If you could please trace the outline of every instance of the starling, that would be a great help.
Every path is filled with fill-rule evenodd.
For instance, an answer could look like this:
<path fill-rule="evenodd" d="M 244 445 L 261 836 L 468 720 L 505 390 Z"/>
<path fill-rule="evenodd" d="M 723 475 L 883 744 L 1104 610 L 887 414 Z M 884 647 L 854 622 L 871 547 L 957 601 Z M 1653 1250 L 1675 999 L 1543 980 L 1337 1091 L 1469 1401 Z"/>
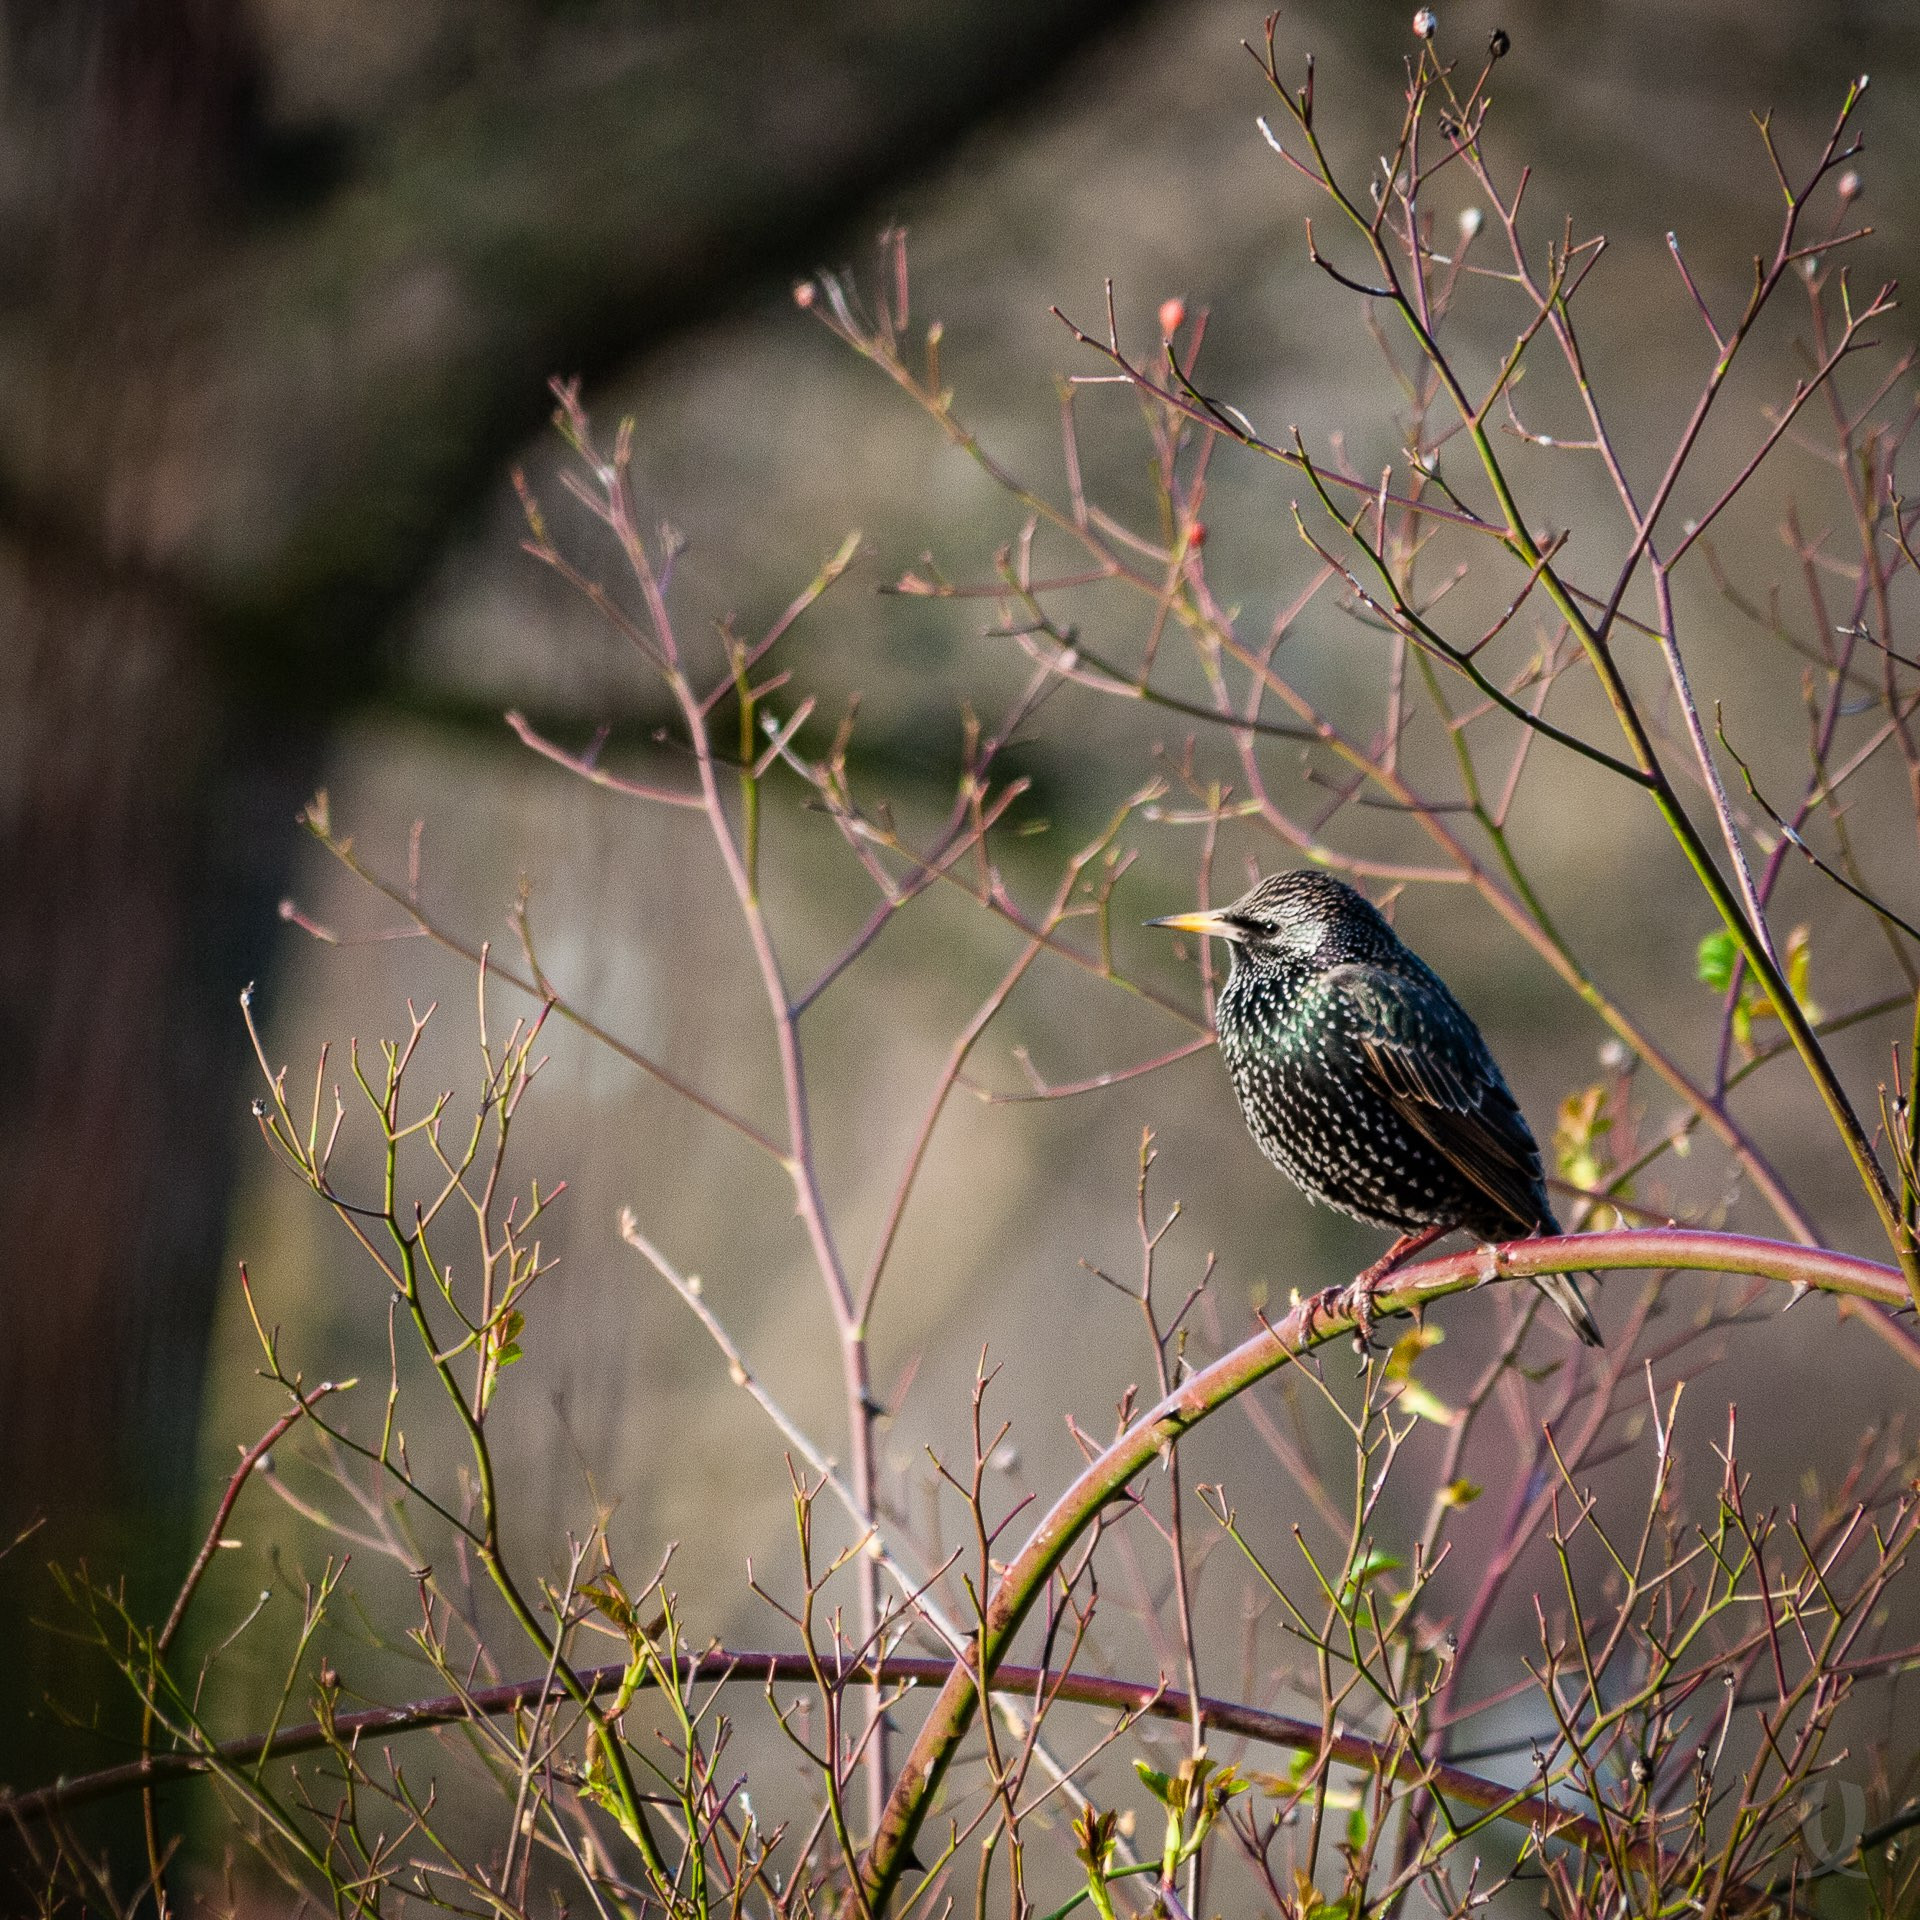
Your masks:
<path fill-rule="evenodd" d="M 1311 1198 L 1402 1236 L 1362 1283 L 1363 1291 L 1401 1258 L 1456 1228 L 1486 1243 L 1560 1232 L 1546 1192 L 1538 1147 L 1478 1028 L 1437 975 L 1403 943 L 1374 906 L 1345 883 L 1317 870 L 1269 876 L 1224 910 L 1173 915 L 1147 924 L 1215 936 L 1228 942 L 1232 969 L 1217 1004 L 1218 1042 L 1254 1142 Z M 1603 1338 L 1573 1277 L 1545 1274 L 1533 1282 L 1559 1308 L 1583 1343 L 1599 1346 Z"/>

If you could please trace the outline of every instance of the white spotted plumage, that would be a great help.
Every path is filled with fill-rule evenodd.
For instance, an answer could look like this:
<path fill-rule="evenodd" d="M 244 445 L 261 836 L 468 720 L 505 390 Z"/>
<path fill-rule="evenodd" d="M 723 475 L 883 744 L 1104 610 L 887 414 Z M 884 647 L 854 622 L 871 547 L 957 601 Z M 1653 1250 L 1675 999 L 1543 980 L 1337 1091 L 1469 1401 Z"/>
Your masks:
<path fill-rule="evenodd" d="M 1365 897 L 1325 873 L 1307 871 L 1271 876 L 1209 922 L 1229 942 L 1233 965 L 1216 1007 L 1220 1048 L 1250 1133 L 1262 1152 L 1313 1199 L 1378 1226 L 1406 1233 L 1432 1227 L 1460 1228 L 1487 1242 L 1558 1232 L 1534 1138 L 1481 1034 L 1440 977 L 1406 946 Z M 1537 1282 L 1587 1342 L 1599 1344 L 1599 1332 L 1573 1279 L 1548 1275 Z"/>

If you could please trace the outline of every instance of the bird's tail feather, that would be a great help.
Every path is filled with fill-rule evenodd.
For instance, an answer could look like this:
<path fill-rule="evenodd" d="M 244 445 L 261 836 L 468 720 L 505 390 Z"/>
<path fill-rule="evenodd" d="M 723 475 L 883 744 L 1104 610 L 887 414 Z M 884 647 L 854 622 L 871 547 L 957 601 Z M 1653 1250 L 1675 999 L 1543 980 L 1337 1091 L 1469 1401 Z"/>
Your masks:
<path fill-rule="evenodd" d="M 1601 1332 L 1574 1277 L 1568 1274 L 1546 1274 L 1535 1276 L 1534 1284 L 1563 1314 L 1581 1341 L 1588 1346 L 1599 1347 L 1604 1344 Z"/>

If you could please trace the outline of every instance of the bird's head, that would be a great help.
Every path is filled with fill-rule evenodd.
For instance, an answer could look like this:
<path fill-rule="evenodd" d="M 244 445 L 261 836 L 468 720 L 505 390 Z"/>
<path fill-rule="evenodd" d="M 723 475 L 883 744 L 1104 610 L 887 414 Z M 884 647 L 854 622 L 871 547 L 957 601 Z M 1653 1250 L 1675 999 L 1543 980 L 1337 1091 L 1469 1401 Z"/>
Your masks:
<path fill-rule="evenodd" d="M 1322 871 L 1307 869 L 1267 876 L 1232 904 L 1216 910 L 1170 915 L 1145 924 L 1220 938 L 1228 942 L 1235 960 L 1254 966 L 1304 962 L 1329 965 L 1386 954 L 1399 945 L 1397 937 L 1373 905 L 1351 887 Z"/>

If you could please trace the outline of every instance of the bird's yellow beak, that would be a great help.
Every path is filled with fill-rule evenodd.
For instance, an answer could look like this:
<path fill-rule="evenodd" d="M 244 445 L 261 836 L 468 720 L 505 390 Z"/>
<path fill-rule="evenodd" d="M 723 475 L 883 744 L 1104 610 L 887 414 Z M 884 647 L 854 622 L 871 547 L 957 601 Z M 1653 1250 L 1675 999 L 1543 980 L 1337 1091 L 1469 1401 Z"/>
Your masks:
<path fill-rule="evenodd" d="M 1242 929 L 1223 911 L 1194 911 L 1145 921 L 1144 926 L 1190 932 L 1233 940 L 1242 937 Z"/>

